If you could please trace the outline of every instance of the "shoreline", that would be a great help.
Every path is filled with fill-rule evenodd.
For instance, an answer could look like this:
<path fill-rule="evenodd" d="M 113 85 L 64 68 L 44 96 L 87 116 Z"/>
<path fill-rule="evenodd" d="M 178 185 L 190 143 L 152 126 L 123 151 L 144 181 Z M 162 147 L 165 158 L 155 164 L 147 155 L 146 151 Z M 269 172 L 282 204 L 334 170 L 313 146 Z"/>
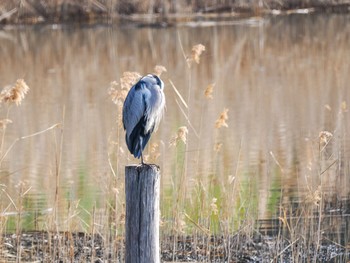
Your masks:
<path fill-rule="evenodd" d="M 246 4 L 246 5 L 233 4 L 224 6 L 220 5 L 198 8 L 192 7 L 186 7 L 181 10 L 174 11 L 169 8 L 165 10 L 161 7 L 154 7 L 147 12 L 142 12 L 135 7 L 123 8 L 117 3 L 107 6 L 100 4 L 96 1 L 92 4 L 88 4 L 83 1 L 75 3 L 73 2 L 68 4 L 62 3 L 49 4 L 44 8 L 40 2 L 35 0 L 29 4 L 27 0 L 25 5 L 16 4 L 9 0 L 5 0 L 0 6 L 0 27 L 7 26 L 61 24 L 87 24 L 91 25 L 98 24 L 133 24 L 137 26 L 146 26 L 165 27 L 194 22 L 219 22 L 245 19 L 255 17 L 262 17 L 268 15 L 312 14 L 317 13 L 342 13 L 346 14 L 350 13 L 350 1 L 341 1 L 335 3 L 331 1 L 323 2 L 315 1 L 308 4 L 299 3 L 293 5 L 287 1 L 279 5 L 267 4 L 268 1 L 264 2 L 265 6 L 259 6 L 255 3 Z"/>
<path fill-rule="evenodd" d="M 295 257 L 304 262 L 306 259 L 326 262 L 337 259 L 341 262 L 349 257 L 349 251 L 343 246 L 334 242 L 323 240 L 318 248 L 313 248 L 304 247 L 300 238 L 293 240 L 279 236 L 275 237 L 264 236 L 259 233 L 252 235 L 247 235 L 243 233 L 231 235 L 197 235 L 193 236 L 187 235 L 163 235 L 160 239 L 160 252 L 161 262 L 265 262 L 274 261 L 278 258 L 284 262 L 295 262 Z M 17 260 L 39 262 L 43 262 L 55 260 L 74 262 L 104 262 L 108 261 L 121 262 L 125 260 L 125 249 L 124 236 L 120 236 L 105 238 L 98 234 L 91 234 L 80 232 L 31 231 L 18 234 L 7 234 L 0 236 L 3 241 L 1 251 L 3 259 L 13 262 Z"/>

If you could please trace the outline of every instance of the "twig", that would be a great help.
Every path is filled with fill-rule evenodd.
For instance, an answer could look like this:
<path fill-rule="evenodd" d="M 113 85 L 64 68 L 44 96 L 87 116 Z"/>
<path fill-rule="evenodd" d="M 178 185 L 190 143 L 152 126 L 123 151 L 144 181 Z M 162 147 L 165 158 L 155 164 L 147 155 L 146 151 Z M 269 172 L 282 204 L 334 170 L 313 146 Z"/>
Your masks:
<path fill-rule="evenodd" d="M 177 30 L 178 35 L 179 43 L 181 50 L 185 60 L 187 63 L 187 64 L 189 68 L 188 60 L 184 50 L 180 36 L 179 30 L 178 32 Z"/>
<path fill-rule="evenodd" d="M 182 103 L 183 103 L 186 108 L 187 109 L 188 109 L 188 105 L 187 104 L 180 93 L 175 86 L 171 80 L 169 78 L 169 81 L 175 92 L 180 99 Z"/>
<path fill-rule="evenodd" d="M 270 151 L 270 154 L 277 165 L 280 169 L 283 174 L 284 172 L 284 170 L 281 165 L 276 158 L 272 151 Z"/>
<path fill-rule="evenodd" d="M 9 18 L 10 17 L 18 11 L 18 10 L 17 8 L 13 8 L 13 9 L 1 15 L 0 16 L 0 22 L 5 19 Z"/>
<path fill-rule="evenodd" d="M 110 155 L 109 153 L 108 156 L 108 163 L 112 173 L 115 179 L 117 177 L 111 162 Z"/>
<path fill-rule="evenodd" d="M 298 239 L 297 239 L 290 244 L 286 247 L 279 253 L 269 262 L 271 263 L 273 262 L 281 255 L 290 247 L 300 239 L 299 237 Z"/>
<path fill-rule="evenodd" d="M 184 212 L 185 217 L 199 229 L 207 235 L 210 235 L 210 230 L 206 228 L 203 227 L 197 223 L 185 213 Z"/>
<path fill-rule="evenodd" d="M 57 123 L 46 129 L 32 134 L 27 136 L 20 137 L 14 140 L 12 144 L 11 144 L 7 150 L 1 158 L 0 161 L 0 165 L 17 142 L 21 140 L 36 136 L 41 134 L 45 132 L 55 128 L 56 127 L 60 125 L 60 123 Z"/>
<path fill-rule="evenodd" d="M 184 111 L 181 107 L 178 101 L 176 99 L 175 101 L 179 107 L 181 111 L 186 119 L 190 127 L 191 127 L 195 134 L 198 139 L 199 137 L 199 136 L 197 132 L 191 123 L 188 117 Z"/>
<path fill-rule="evenodd" d="M 46 129 L 32 134 L 27 136 L 20 137 L 20 139 L 25 139 L 39 135 L 52 129 L 53 129 L 58 126 L 62 124 L 61 123 L 57 123 L 55 124 L 50 127 Z"/>
<path fill-rule="evenodd" d="M 2 190 L 9 199 L 13 206 L 15 207 L 16 211 L 18 211 L 18 209 L 15 203 L 8 193 L 3 189 Z"/>
<path fill-rule="evenodd" d="M 321 175 L 324 173 L 334 165 L 338 160 L 339 159 L 337 159 L 333 161 L 327 168 L 323 170 L 320 174 Z"/>

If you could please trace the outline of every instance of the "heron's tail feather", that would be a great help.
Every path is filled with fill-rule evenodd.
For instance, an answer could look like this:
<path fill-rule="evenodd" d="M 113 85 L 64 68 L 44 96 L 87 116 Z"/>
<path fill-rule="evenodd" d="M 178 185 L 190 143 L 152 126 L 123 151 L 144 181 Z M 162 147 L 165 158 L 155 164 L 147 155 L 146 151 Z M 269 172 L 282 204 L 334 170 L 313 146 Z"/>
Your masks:
<path fill-rule="evenodd" d="M 129 151 L 133 154 L 135 158 L 139 158 L 141 157 L 141 153 L 144 149 L 150 138 L 152 130 L 145 134 L 145 129 L 146 119 L 142 118 L 137 124 L 129 136 L 126 135 L 126 141 Z"/>

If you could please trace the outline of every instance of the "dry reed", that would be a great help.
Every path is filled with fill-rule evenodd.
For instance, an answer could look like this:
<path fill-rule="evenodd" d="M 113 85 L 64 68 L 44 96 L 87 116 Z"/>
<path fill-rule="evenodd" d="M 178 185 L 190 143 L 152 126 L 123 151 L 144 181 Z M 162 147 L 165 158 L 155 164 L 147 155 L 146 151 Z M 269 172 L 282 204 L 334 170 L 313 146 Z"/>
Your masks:
<path fill-rule="evenodd" d="M 204 94 L 207 99 L 213 99 L 213 93 L 215 85 L 215 83 L 211 83 L 213 84 L 209 84 L 206 88 Z"/>
<path fill-rule="evenodd" d="M 200 58 L 201 54 L 205 51 L 205 46 L 201 44 L 196 44 L 198 45 L 194 45 L 192 48 L 191 56 L 187 59 L 189 64 L 192 64 L 190 63 L 194 62 L 198 64 L 200 63 Z"/>
<path fill-rule="evenodd" d="M 179 126 L 177 133 L 171 139 L 169 143 L 170 146 L 176 146 L 180 140 L 181 141 L 186 145 L 187 139 L 188 130 L 186 126 L 181 126 L 180 128 Z"/>
<path fill-rule="evenodd" d="M 18 79 L 15 84 L 11 86 L 7 86 L 1 91 L 0 96 L 0 102 L 11 104 L 12 103 L 16 104 L 17 106 L 20 105 L 25 96 L 29 90 L 29 88 L 23 79 Z"/>
<path fill-rule="evenodd" d="M 227 129 L 228 125 L 226 121 L 228 120 L 228 111 L 229 111 L 226 107 L 221 113 L 219 117 L 216 121 L 215 123 L 215 127 L 218 129 L 222 127 L 226 127 Z"/>
<path fill-rule="evenodd" d="M 166 68 L 164 66 L 160 65 L 156 65 L 154 69 L 156 75 L 160 77 L 163 72 L 167 72 Z"/>

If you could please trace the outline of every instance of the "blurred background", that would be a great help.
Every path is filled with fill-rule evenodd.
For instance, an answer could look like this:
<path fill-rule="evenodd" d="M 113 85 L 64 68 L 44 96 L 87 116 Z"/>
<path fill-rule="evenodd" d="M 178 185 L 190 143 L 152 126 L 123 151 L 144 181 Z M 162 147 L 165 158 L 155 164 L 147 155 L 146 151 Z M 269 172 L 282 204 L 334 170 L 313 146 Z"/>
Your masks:
<path fill-rule="evenodd" d="M 125 135 L 120 120 L 122 98 L 116 105 L 110 95 L 127 86 L 132 71 L 144 75 L 155 71 L 155 66 L 160 65 L 166 69 L 161 76 L 165 84 L 166 110 L 158 131 L 154 133 L 146 150 L 147 160 L 161 166 L 161 230 L 163 235 L 177 235 L 198 233 L 215 234 L 231 233 L 247 226 L 244 231 L 250 232 L 257 228 L 270 234 L 285 222 L 281 218 L 319 218 L 303 222 L 316 232 L 321 230 L 339 233 L 336 241 L 346 245 L 349 207 L 349 113 L 350 93 L 349 56 L 350 27 L 348 14 L 298 12 L 277 16 L 252 16 L 238 19 L 206 20 L 182 20 L 178 25 L 165 27 L 160 24 L 133 24 L 125 22 L 117 25 L 106 23 L 75 25 L 69 24 L 23 25 L 14 27 L 6 24 L 0 32 L 0 87 L 12 86 L 19 79 L 24 79 L 30 89 L 20 105 L 1 104 L 0 119 L 11 119 L 6 127 L 2 127 L 0 186 L 1 231 L 5 233 L 19 230 L 91 231 L 92 227 L 100 233 L 122 235 L 124 230 L 124 166 L 140 162 L 129 154 L 124 139 Z M 205 47 L 197 62 L 193 60 L 193 46 L 201 44 Z M 198 1 L 202 3 L 190 8 L 204 8 L 206 1 Z M 91 1 L 91 8 L 98 8 L 97 1 Z M 168 2 L 176 6 L 184 4 Z"/>

